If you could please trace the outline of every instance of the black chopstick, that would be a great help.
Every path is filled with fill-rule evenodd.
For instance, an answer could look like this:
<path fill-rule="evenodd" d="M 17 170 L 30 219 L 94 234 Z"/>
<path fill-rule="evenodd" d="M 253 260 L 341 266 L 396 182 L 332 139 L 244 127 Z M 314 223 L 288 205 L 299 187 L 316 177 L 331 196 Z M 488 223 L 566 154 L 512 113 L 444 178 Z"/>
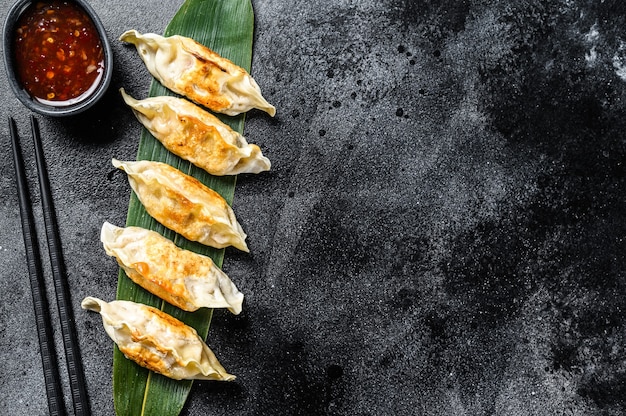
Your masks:
<path fill-rule="evenodd" d="M 59 316 L 74 412 L 75 416 L 86 416 L 90 415 L 85 379 L 72 309 L 70 295 L 59 232 L 38 125 L 35 117 L 31 115 L 31 130 L 33 139 L 47 241 Z M 40 344 L 50 414 L 62 416 L 66 415 L 63 393 L 57 363 L 57 356 L 54 347 L 53 329 L 50 318 L 40 255 L 24 165 L 18 139 L 16 124 L 13 118 L 9 117 L 9 125 L 15 165 L 23 232 Z"/>
<path fill-rule="evenodd" d="M 54 208 L 48 175 L 38 125 L 35 117 L 31 115 L 31 125 L 41 196 L 50 260 L 57 300 L 57 306 L 60 319 L 64 346 L 75 415 L 80 416 L 85 416 L 90 414 L 84 374 L 72 309 L 70 295 L 58 226 Z"/>
<path fill-rule="evenodd" d="M 19 199 L 20 214 L 27 261 L 37 329 L 49 410 L 51 416 L 61 416 L 66 414 L 62 388 L 58 367 L 52 325 L 50 318 L 48 301 L 46 295 L 43 271 L 33 215 L 24 165 L 19 143 L 15 121 L 9 116 L 9 126 Z"/>

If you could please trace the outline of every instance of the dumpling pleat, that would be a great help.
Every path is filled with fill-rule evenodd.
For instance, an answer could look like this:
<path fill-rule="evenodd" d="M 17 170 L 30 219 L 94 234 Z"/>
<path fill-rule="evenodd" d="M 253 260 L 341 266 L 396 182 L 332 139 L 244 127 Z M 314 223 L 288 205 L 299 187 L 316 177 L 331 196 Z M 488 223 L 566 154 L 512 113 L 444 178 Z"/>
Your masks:
<path fill-rule="evenodd" d="M 129 30 L 120 35 L 120 40 L 134 45 L 149 72 L 165 87 L 213 111 L 232 116 L 257 108 L 274 116 L 277 109 L 265 100 L 258 85 L 245 69 L 222 57 L 210 49 L 190 38 L 177 35 L 166 37 L 152 33 L 142 34 L 135 30 Z"/>
<path fill-rule="evenodd" d="M 232 246 L 246 252 L 250 251 L 245 242 L 246 236 L 233 211 L 226 201 L 216 192 L 204 185 L 196 179 L 165 163 L 145 160 L 133 162 L 113 159 L 113 165 L 127 173 L 131 187 L 149 214 L 160 223 L 191 241 L 196 241 L 215 248 L 221 248 Z"/>
<path fill-rule="evenodd" d="M 212 308 L 226 308 L 235 314 L 241 313 L 244 296 L 230 279 L 209 257 L 179 248 L 174 243 L 157 232 L 138 227 L 121 228 L 105 221 L 101 230 L 101 241 L 107 254 L 115 258 L 130 279 L 147 290 L 173 305 L 191 312 L 203 307 Z"/>
<path fill-rule="evenodd" d="M 151 97 L 141 100 L 135 99 L 121 89 L 123 99 L 146 129 L 170 151 L 209 173 L 216 176 L 233 175 L 244 173 L 258 173 L 269 170 L 271 166 L 269 159 L 264 156 L 258 146 L 253 144 L 248 144 L 245 138 L 213 115 L 185 99 L 167 96 Z"/>
<path fill-rule="evenodd" d="M 127 358 L 148 369 L 176 380 L 189 379 L 232 381 L 236 377 L 227 372 L 210 349 L 193 328 L 157 309 L 143 304 L 120 300 L 109 302 L 93 297 L 86 297 L 81 304 L 82 308 L 96 312 L 101 315 L 105 330 L 109 336 L 118 346 L 120 350 Z"/>

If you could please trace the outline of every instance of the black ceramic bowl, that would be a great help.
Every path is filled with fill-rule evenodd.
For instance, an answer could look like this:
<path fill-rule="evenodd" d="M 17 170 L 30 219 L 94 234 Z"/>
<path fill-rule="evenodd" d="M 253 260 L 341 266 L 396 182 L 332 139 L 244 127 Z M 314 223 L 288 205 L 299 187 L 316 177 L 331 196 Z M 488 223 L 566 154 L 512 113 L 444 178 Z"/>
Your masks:
<path fill-rule="evenodd" d="M 111 81 L 113 66 L 113 58 L 112 51 L 103 26 L 92 7 L 84 0 L 67 0 L 78 6 L 91 20 L 100 39 L 103 55 L 103 65 L 100 76 L 97 82 L 93 84 L 89 91 L 78 98 L 67 100 L 61 103 L 37 99 L 30 95 L 20 81 L 18 73 L 15 45 L 15 39 L 18 22 L 20 18 L 37 0 L 18 0 L 9 11 L 4 25 L 3 42 L 4 60 L 9 83 L 17 97 L 25 106 L 37 113 L 50 116 L 68 116 L 77 114 L 93 106 L 105 93 Z"/>

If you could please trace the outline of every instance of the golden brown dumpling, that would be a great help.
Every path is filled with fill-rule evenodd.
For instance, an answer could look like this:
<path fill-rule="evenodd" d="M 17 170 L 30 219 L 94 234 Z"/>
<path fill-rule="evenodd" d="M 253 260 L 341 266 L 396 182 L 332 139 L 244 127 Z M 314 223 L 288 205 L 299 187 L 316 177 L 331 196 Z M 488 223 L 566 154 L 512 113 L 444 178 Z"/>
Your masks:
<path fill-rule="evenodd" d="M 227 308 L 234 314 L 240 314 L 244 296 L 223 271 L 219 269 L 209 257 L 179 248 L 171 241 L 154 231 L 138 227 L 121 228 L 105 221 L 101 231 L 101 241 L 107 254 L 115 258 L 131 280 L 169 303 L 186 311 L 194 311 L 202 307 L 215 308 Z"/>
<path fill-rule="evenodd" d="M 233 246 L 245 252 L 249 251 L 245 242 L 246 235 L 236 219 L 233 211 L 226 201 L 216 192 L 204 185 L 196 179 L 165 163 L 145 160 L 133 162 L 113 159 L 113 165 L 127 173 L 130 185 L 140 201 L 151 216 L 160 223 L 191 241 L 196 241 L 215 248 L 223 248 L 229 246 Z"/>
<path fill-rule="evenodd" d="M 176 380 L 189 379 L 232 381 L 236 376 L 227 373 L 214 354 L 193 328 L 154 307 L 129 301 L 117 300 L 108 303 L 94 297 L 86 297 L 81 304 L 82 308 L 100 313 L 106 332 L 127 358 L 148 369 Z"/>
<path fill-rule="evenodd" d="M 263 98 L 259 87 L 247 71 L 201 44 L 190 38 L 177 35 L 165 37 L 152 33 L 141 34 L 135 30 L 128 30 L 121 35 L 120 40 L 134 45 L 149 71 L 159 82 L 172 91 L 185 96 L 193 101 L 214 111 L 233 116 L 256 108 L 275 116 L 276 109 Z"/>
<path fill-rule="evenodd" d="M 217 117 L 184 99 L 167 96 L 152 97 L 141 100 L 137 100 L 130 96 L 122 89 L 121 93 L 125 101 L 132 109 L 137 118 L 168 150 L 211 174 L 219 176 L 226 175 L 234 175 L 242 173 L 258 173 L 269 170 L 271 166 L 270 160 L 263 156 L 259 146 L 252 144 L 248 144 L 244 137 L 220 121 Z"/>

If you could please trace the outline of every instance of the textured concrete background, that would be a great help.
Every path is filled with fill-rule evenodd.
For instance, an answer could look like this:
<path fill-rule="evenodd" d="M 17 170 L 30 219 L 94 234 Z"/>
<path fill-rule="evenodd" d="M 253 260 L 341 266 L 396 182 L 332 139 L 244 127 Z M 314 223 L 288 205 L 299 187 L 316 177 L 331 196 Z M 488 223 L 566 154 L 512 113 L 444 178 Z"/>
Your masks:
<path fill-rule="evenodd" d="M 250 255 L 227 249 L 224 268 L 246 296 L 243 314 L 236 316 L 216 311 L 208 341 L 226 368 L 239 378 L 231 384 L 196 382 L 183 415 L 626 415 L 625 157 L 626 13 L 620 0 L 515 0 L 511 1 L 333 0 L 322 3 L 279 0 L 254 0 L 256 23 L 253 75 L 279 112 L 275 120 L 255 111 L 247 117 L 246 136 L 274 162 L 272 172 L 239 178 L 233 207 L 249 237 Z M 112 346 L 97 315 L 80 310 L 79 301 L 88 295 L 114 299 L 117 267 L 98 244 L 101 222 L 124 223 L 130 191 L 124 175 L 113 174 L 109 159 L 135 157 L 140 128 L 117 94 L 119 86 L 139 97 L 146 95 L 150 79 L 133 50 L 115 41 L 128 28 L 161 33 L 181 2 L 92 0 L 110 36 L 116 59 L 115 78 L 105 102 L 83 116 L 61 120 L 40 117 L 70 281 L 93 415 L 113 415 L 111 379 Z M 6 123 L 0 123 L 0 413 L 19 416 L 47 414 Z M 28 133 L 28 114 L 11 94 L 3 70 L 0 76 L 0 120 L 14 114 L 23 135 Z M 27 141 L 23 149 L 34 181 L 32 149 Z M 9 6 L 3 2 L 2 20 Z"/>

